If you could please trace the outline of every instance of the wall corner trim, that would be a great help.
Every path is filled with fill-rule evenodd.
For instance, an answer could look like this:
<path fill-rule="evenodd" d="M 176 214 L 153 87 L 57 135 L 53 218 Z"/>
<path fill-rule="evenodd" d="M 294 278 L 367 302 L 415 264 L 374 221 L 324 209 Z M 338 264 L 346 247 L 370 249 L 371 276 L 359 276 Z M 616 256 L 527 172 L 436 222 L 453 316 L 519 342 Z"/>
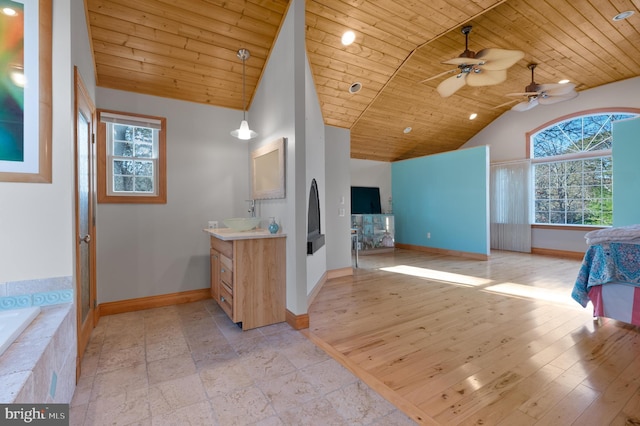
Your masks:
<path fill-rule="evenodd" d="M 307 329 L 309 328 L 309 317 L 308 313 L 297 315 L 286 309 L 286 321 L 292 328 L 296 330 Z"/>
<path fill-rule="evenodd" d="M 353 267 L 349 266 L 351 267 L 348 267 L 337 269 L 327 271 L 327 279 L 331 279 L 338 278 L 346 276 L 351 276 L 354 274 Z"/>

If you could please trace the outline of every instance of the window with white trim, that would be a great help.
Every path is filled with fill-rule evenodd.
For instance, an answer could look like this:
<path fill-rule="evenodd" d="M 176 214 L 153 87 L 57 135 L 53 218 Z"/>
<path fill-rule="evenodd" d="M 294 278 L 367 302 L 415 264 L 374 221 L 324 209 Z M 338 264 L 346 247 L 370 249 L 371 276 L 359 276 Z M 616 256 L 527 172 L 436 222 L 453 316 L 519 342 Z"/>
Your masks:
<path fill-rule="evenodd" d="M 98 151 L 98 202 L 105 203 L 166 203 L 166 158 L 165 118 L 101 110 L 99 114 Z"/>
<path fill-rule="evenodd" d="M 599 112 L 569 118 L 555 122 L 531 135 L 529 139 L 533 174 L 533 224 L 611 226 L 613 213 L 612 197 L 613 193 L 612 170 L 612 121 L 634 117 L 639 114 L 624 112 Z"/>

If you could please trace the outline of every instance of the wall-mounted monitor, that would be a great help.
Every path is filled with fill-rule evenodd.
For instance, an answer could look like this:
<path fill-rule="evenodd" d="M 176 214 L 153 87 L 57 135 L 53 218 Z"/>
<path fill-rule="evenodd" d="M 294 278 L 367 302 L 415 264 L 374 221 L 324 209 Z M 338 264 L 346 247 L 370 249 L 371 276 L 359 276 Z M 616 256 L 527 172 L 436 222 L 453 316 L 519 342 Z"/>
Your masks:
<path fill-rule="evenodd" d="M 351 186 L 351 214 L 382 214 L 381 210 L 380 191 L 379 187 L 367 187 Z"/>

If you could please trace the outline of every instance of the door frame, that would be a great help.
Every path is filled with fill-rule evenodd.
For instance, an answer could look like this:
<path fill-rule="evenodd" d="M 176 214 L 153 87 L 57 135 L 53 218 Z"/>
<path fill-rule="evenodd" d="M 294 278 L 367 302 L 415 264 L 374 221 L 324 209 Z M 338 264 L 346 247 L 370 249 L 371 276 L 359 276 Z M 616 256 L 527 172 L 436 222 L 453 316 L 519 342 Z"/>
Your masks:
<path fill-rule="evenodd" d="M 95 134 L 96 108 L 83 82 L 78 68 L 74 67 L 74 160 L 74 181 L 75 255 L 75 269 L 77 340 L 76 381 L 80 377 L 82 358 L 92 330 L 97 322 L 96 296 L 96 212 L 96 187 L 95 166 L 96 162 L 95 151 Z M 89 309 L 86 320 L 82 322 L 82 291 L 80 277 L 82 277 L 82 267 L 80 247 L 82 237 L 80 226 L 80 198 L 78 188 L 78 146 L 80 142 L 78 117 L 81 112 L 90 119 L 89 128 L 90 134 L 88 151 L 89 161 L 88 167 L 89 173 L 88 198 L 89 202 L 88 211 L 89 218 L 88 233 L 90 240 L 85 243 L 89 245 Z"/>

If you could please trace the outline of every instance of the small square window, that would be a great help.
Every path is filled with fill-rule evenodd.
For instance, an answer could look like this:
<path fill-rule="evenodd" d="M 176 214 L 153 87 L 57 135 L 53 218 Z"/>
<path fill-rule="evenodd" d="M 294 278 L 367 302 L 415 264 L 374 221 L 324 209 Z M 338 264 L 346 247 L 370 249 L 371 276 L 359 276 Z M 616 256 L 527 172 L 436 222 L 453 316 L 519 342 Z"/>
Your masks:
<path fill-rule="evenodd" d="M 166 203 L 166 118 L 156 117 L 110 111 L 98 110 L 99 127 L 98 135 L 98 203 Z"/>

